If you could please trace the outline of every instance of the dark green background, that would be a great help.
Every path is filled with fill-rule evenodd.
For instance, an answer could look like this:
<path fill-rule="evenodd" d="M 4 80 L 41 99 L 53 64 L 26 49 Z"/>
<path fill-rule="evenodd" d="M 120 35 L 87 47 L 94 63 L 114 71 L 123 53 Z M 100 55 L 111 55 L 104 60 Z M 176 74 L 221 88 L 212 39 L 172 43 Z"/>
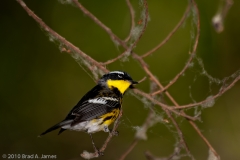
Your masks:
<path fill-rule="evenodd" d="M 59 137 L 56 131 L 41 138 L 36 138 L 39 134 L 52 125 L 63 119 L 69 111 L 87 91 L 95 85 L 94 81 L 79 66 L 68 54 L 60 52 L 58 45 L 50 42 L 48 37 L 33 20 L 26 13 L 15 0 L 1 0 L 0 5 L 0 35 L 1 39 L 0 46 L 1 55 L 0 62 L 0 105 L 0 138 L 0 154 L 56 154 L 58 159 L 81 159 L 79 155 L 84 150 L 93 151 L 89 136 L 85 133 L 67 131 Z M 114 44 L 105 32 L 79 10 L 71 5 L 63 5 L 55 0 L 25 0 L 26 4 L 53 29 L 93 58 L 99 61 L 105 61 L 118 55 L 124 50 L 120 47 Z M 225 21 L 225 29 L 223 33 L 217 34 L 211 25 L 211 20 L 218 8 L 219 1 L 202 1 L 198 0 L 197 3 L 199 7 L 201 19 L 201 33 L 197 55 L 202 58 L 207 72 L 214 77 L 221 79 L 230 75 L 240 68 L 240 2 L 236 0 Z M 197 122 L 200 129 L 220 155 L 223 160 L 227 159 L 236 160 L 240 159 L 240 127 L 239 123 L 240 105 L 240 85 L 238 82 L 232 89 L 216 100 L 214 107 L 202 110 L 202 122 Z M 163 84 L 167 84 L 182 68 L 185 64 L 189 55 L 188 53 L 193 42 L 191 35 L 196 29 L 191 16 L 171 39 L 168 43 L 146 60 L 153 72 Z M 187 1 L 167 0 L 159 0 L 157 1 L 149 1 L 150 20 L 145 33 L 135 49 L 135 53 L 142 54 L 158 44 L 174 27 L 181 17 L 187 5 Z M 124 114 L 119 129 L 120 135 L 113 138 L 105 152 L 105 156 L 98 159 L 118 159 L 132 141 L 135 133 L 134 127 L 142 124 L 148 111 L 143 104 L 130 94 L 126 94 L 124 100 Z M 200 101 L 212 94 L 216 94 L 222 85 L 213 84 L 210 88 L 208 78 L 200 74 L 201 69 L 194 60 L 194 67 L 187 71 L 168 91 L 181 105 L 191 103 L 190 92 L 195 101 Z M 123 39 L 128 35 L 130 26 L 130 16 L 125 1 L 110 1 L 84 0 L 80 2 L 110 28 L 117 35 Z M 176 136 L 174 128 L 169 125 L 171 132 L 163 123 L 159 123 L 148 131 L 148 140 L 140 142 L 126 159 L 144 159 L 144 151 L 149 150 L 157 156 L 166 156 L 172 153 Z M 208 149 L 193 129 L 184 119 L 177 118 L 191 152 L 198 160 L 207 159 Z M 117 62 L 108 66 L 108 70 L 126 70 L 134 79 L 138 80 L 145 76 L 139 64 L 131 58 L 126 62 Z M 107 137 L 106 133 L 94 133 L 95 145 L 100 146 Z M 141 9 L 137 0 L 133 2 L 136 14 L 136 21 L 138 21 Z M 137 87 L 148 92 L 149 85 L 147 80 Z"/>

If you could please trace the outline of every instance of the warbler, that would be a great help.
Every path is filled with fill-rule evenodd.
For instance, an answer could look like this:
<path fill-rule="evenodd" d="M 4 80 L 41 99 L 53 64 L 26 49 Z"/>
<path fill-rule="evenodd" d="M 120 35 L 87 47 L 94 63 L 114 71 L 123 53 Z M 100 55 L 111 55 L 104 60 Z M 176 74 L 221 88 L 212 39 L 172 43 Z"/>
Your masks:
<path fill-rule="evenodd" d="M 84 131 L 90 134 L 92 140 L 93 146 L 94 144 L 91 134 L 99 131 L 110 132 L 108 126 L 115 121 L 119 114 L 122 106 L 122 99 L 125 92 L 128 88 L 134 88 L 134 84 L 137 84 L 138 82 L 133 80 L 129 74 L 125 72 L 121 71 L 112 71 L 102 76 L 95 87 L 91 89 L 88 93 L 86 93 L 76 105 L 68 114 L 64 120 L 57 124 L 51 127 L 41 134 L 39 135 L 41 136 L 56 129 L 61 128 L 58 134 L 59 134 L 66 130 Z M 97 148 L 94 146 L 95 150 Z"/>

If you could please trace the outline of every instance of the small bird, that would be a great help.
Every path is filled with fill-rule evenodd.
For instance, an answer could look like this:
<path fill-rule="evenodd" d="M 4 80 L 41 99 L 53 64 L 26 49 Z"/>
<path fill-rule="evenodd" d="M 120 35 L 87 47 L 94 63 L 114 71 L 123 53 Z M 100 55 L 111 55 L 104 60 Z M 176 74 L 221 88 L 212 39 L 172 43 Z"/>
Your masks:
<path fill-rule="evenodd" d="M 58 134 L 59 134 L 66 130 L 85 131 L 90 135 L 94 149 L 97 150 L 94 144 L 93 139 L 91 134 L 99 131 L 110 132 L 108 127 L 111 123 L 115 121 L 119 114 L 122 106 L 122 99 L 125 92 L 128 88 L 134 88 L 134 84 L 138 84 L 139 83 L 133 80 L 128 73 L 121 71 L 113 71 L 104 75 L 99 80 L 96 86 L 83 96 L 81 100 L 77 104 L 68 114 L 64 120 L 57 124 L 51 127 L 41 134 L 39 135 L 41 136 L 56 129 L 61 128 Z"/>

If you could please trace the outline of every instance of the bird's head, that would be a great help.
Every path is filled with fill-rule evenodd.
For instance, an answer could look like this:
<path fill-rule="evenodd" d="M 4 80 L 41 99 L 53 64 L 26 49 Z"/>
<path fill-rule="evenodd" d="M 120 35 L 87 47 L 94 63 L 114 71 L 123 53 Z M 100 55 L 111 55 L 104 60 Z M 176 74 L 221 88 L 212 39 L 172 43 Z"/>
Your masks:
<path fill-rule="evenodd" d="M 125 72 L 121 71 L 112 71 L 102 76 L 98 83 L 103 86 L 107 86 L 108 88 L 112 90 L 113 89 L 118 89 L 118 91 L 122 94 L 124 94 L 127 89 L 130 88 L 134 88 L 134 84 L 138 84 L 138 82 L 133 80 L 129 74 Z"/>

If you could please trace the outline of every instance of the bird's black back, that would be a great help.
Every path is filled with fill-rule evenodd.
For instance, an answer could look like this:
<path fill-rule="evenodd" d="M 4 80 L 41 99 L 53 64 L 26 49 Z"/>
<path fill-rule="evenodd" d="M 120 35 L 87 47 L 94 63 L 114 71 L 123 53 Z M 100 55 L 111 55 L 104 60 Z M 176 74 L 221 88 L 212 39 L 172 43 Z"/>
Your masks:
<path fill-rule="evenodd" d="M 76 118 L 76 115 L 72 114 L 75 110 L 81 110 L 82 106 L 83 103 L 91 99 L 93 99 L 99 97 L 111 97 L 118 98 L 116 99 L 122 98 L 122 94 L 116 89 L 110 90 L 109 88 L 103 87 L 101 85 L 97 85 L 93 88 L 83 96 L 79 102 L 75 105 L 66 117 L 65 120 L 71 120 Z M 119 107 L 121 106 L 116 106 Z"/>

